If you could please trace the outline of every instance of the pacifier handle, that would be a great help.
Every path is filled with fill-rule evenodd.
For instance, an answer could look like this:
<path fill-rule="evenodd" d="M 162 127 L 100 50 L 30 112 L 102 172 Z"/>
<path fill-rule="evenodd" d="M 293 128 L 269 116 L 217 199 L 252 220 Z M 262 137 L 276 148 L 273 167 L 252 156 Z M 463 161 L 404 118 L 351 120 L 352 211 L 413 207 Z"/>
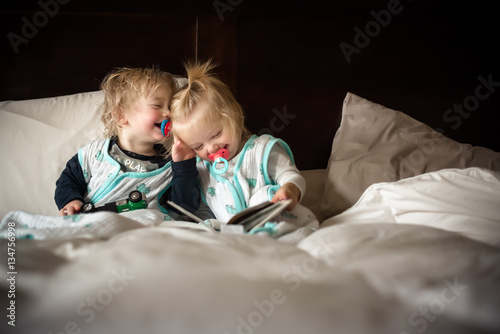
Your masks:
<path fill-rule="evenodd" d="M 226 149 L 221 149 L 214 154 L 209 154 L 208 158 L 214 161 L 213 168 L 214 172 L 218 174 L 222 174 L 222 173 L 226 172 L 229 166 L 227 159 L 229 158 L 229 151 Z M 219 163 L 223 163 L 223 165 L 220 169 L 217 167 Z"/>
<path fill-rule="evenodd" d="M 163 120 L 161 124 L 161 131 L 164 136 L 168 138 L 171 134 L 171 124 L 169 120 Z"/>

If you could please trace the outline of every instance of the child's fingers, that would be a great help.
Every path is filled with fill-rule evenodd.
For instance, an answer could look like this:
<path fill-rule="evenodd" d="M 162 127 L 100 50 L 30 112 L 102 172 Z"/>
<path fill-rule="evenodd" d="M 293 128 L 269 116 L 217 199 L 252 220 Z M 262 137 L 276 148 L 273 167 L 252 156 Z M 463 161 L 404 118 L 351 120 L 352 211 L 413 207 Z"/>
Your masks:
<path fill-rule="evenodd" d="M 80 212 L 82 204 L 80 201 L 75 201 L 68 203 L 64 208 L 59 211 L 59 214 L 64 216 L 76 214 Z"/>
<path fill-rule="evenodd" d="M 280 187 L 271 200 L 271 202 L 276 203 L 274 202 L 290 199 L 292 200 L 290 204 L 286 209 L 287 211 L 293 209 L 297 203 L 297 200 L 293 197 L 291 193 L 287 192 L 285 189 L 281 188 Z"/>
<path fill-rule="evenodd" d="M 195 157 L 195 153 L 192 149 L 179 139 L 174 139 L 174 144 L 172 150 L 172 158 L 176 161 L 181 161 L 190 159 Z"/>
<path fill-rule="evenodd" d="M 271 202 L 275 202 L 284 200 L 289 198 L 285 192 L 278 190 L 274 195 L 272 199 L 271 198 Z"/>
<path fill-rule="evenodd" d="M 181 145 L 183 143 L 181 139 L 179 137 L 175 136 L 173 138 L 174 141 L 174 145 Z"/>
<path fill-rule="evenodd" d="M 69 206 L 67 207 L 66 207 L 60 210 L 60 215 L 66 216 L 69 215 L 73 215 L 75 211 L 73 207 Z"/>

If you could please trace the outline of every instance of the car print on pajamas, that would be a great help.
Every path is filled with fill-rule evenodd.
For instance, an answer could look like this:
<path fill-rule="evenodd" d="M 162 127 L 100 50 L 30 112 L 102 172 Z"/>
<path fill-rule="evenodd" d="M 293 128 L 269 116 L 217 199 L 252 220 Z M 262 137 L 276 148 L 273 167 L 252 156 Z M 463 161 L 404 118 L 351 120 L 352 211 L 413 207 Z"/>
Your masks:
<path fill-rule="evenodd" d="M 107 211 L 120 213 L 140 209 L 147 208 L 147 203 L 145 195 L 139 191 L 135 190 L 129 193 L 128 199 L 119 200 L 115 202 L 106 203 L 103 206 L 97 207 L 92 203 L 85 203 L 82 207 L 81 213 L 87 213 L 103 211 Z"/>

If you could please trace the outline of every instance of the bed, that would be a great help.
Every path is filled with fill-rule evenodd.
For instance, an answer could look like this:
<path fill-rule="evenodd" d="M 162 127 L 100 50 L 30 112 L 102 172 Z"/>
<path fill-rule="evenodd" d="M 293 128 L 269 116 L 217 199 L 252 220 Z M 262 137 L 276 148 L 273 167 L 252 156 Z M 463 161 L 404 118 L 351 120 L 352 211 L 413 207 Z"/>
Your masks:
<path fill-rule="evenodd" d="M 316 333 L 499 333 L 500 323 L 500 154 L 489 149 L 456 142 L 400 111 L 389 108 L 348 92 L 342 107 L 342 119 L 333 141 L 327 168 L 301 171 L 307 181 L 307 193 L 301 202 L 316 214 L 321 223 L 318 229 L 294 242 L 263 236 L 214 232 L 192 225 L 166 221 L 160 212 L 146 209 L 120 214 L 104 212 L 58 218 L 53 198 L 54 184 L 66 161 L 85 143 L 101 135 L 102 129 L 97 114 L 102 92 L 94 91 L 50 98 L 0 102 L 2 153 L 10 158 L 0 164 L 2 177 L 0 195 L 2 272 L 6 277 L 1 283 L 3 319 L 0 325 L 2 333 Z"/>

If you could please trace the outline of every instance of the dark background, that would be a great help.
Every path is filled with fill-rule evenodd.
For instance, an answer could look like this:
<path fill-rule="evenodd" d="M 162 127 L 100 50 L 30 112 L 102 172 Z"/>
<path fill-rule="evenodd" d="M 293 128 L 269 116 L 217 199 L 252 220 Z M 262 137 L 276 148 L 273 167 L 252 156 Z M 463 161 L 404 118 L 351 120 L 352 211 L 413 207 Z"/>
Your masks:
<path fill-rule="evenodd" d="M 499 152 L 500 71 L 498 43 L 499 22 L 494 0 L 469 2 L 412 0 L 390 1 L 258 1 L 145 0 L 127 3 L 123 1 L 71 0 L 21 1 L 3 0 L 0 9 L 1 54 L 0 59 L 0 100 L 18 100 L 49 97 L 98 90 L 100 81 L 106 73 L 119 66 L 156 66 L 175 74 L 183 74 L 183 60 L 212 58 L 220 64 L 218 71 L 234 92 L 247 114 L 247 126 L 255 133 L 269 132 L 284 139 L 291 145 L 299 169 L 326 168 L 334 134 L 339 124 L 343 99 L 349 91 L 374 102 L 402 111 L 457 141 L 487 147 Z M 343 42 L 355 47 L 356 27 L 363 31 L 368 27 L 376 28 L 374 15 L 397 3 L 399 12 L 391 15 L 389 23 L 371 32 L 370 40 L 347 60 L 339 45 Z M 481 77 L 489 79 L 499 84 L 489 96 L 472 107 L 467 117 L 445 112 L 454 106 L 473 101 Z M 9 37 L 14 35 L 25 39 L 16 52 Z M 34 25 L 35 30 L 28 30 L 26 21 Z M 226 7 L 217 11 L 215 4 Z"/>

